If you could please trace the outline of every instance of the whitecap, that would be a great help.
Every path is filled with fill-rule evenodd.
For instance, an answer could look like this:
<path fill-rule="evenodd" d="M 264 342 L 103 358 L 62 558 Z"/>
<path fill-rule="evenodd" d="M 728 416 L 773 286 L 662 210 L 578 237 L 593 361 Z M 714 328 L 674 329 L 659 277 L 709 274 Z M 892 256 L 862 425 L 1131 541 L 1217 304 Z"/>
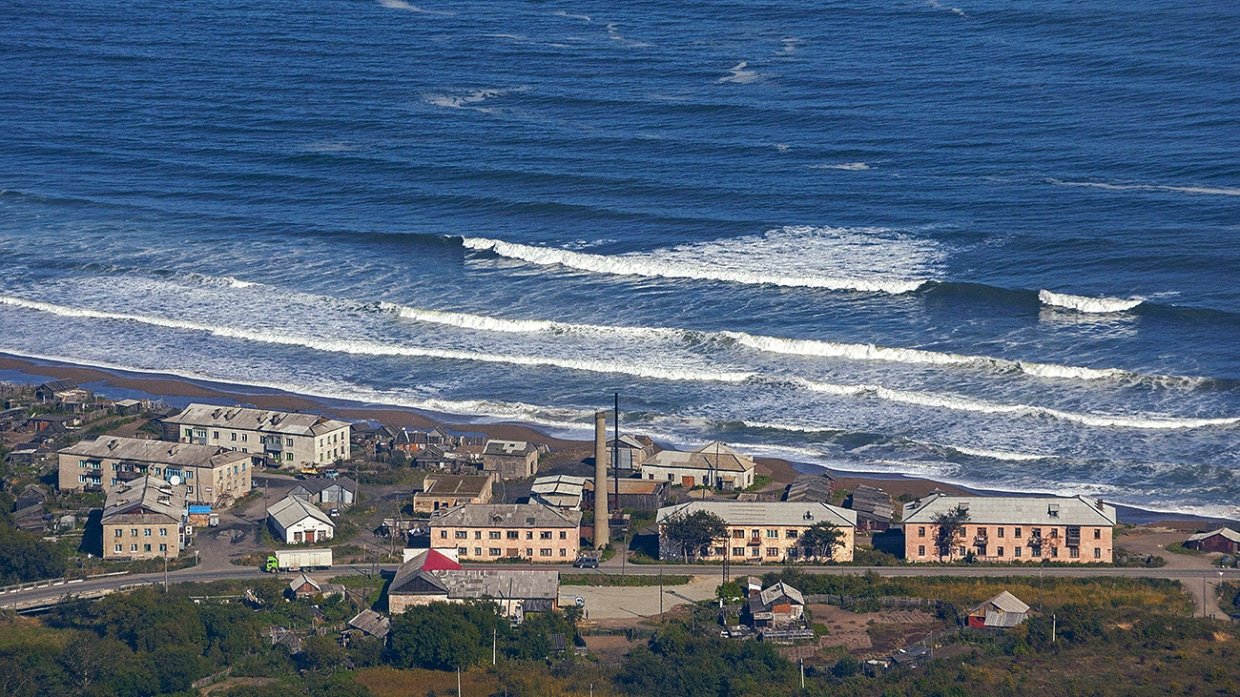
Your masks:
<path fill-rule="evenodd" d="M 1081 187 L 1117 191 L 1166 192 L 1183 193 L 1205 195 L 1240 196 L 1240 187 L 1209 186 L 1195 185 L 1141 184 L 1120 184 L 1103 182 L 1083 181 L 1068 181 L 1051 178 L 1046 180 L 1050 183 L 1063 186 Z"/>
<path fill-rule="evenodd" d="M 379 5 L 386 8 L 400 10 L 418 14 L 449 16 L 454 16 L 455 12 L 447 11 L 426 9 L 412 4 L 404 0 L 377 0 Z"/>
<path fill-rule="evenodd" d="M 1043 289 L 1039 291 L 1039 300 L 1046 305 L 1073 310 L 1085 313 L 1115 313 L 1128 311 L 1140 305 L 1144 300 L 1140 298 L 1120 298 L 1080 296 L 1063 293 L 1058 293 Z"/>
<path fill-rule="evenodd" d="M 716 82 L 721 83 L 749 84 L 762 78 L 756 71 L 748 69 L 748 65 L 747 61 L 742 61 L 733 66 L 729 71 L 729 75 L 717 79 Z"/>
<path fill-rule="evenodd" d="M 845 163 L 836 163 L 808 165 L 813 169 L 826 169 L 848 171 L 865 171 L 872 168 L 865 162 L 847 162 Z"/>

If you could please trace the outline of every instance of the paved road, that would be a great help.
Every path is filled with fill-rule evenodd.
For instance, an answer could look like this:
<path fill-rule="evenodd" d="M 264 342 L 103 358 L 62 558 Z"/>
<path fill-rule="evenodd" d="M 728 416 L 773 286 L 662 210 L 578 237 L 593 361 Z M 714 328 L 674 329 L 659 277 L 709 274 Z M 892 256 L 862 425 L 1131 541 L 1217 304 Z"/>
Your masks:
<path fill-rule="evenodd" d="M 888 577 L 937 576 L 981 577 L 1014 576 L 1062 578 L 1067 577 L 1103 577 L 1164 578 L 1181 581 L 1200 604 L 1203 586 L 1209 599 L 1213 597 L 1213 589 L 1220 579 L 1240 581 L 1240 570 L 1233 569 L 1220 571 L 1215 569 L 1160 569 L 1093 567 L 1002 567 L 916 566 L 872 567 L 842 566 L 805 566 L 797 568 L 803 573 L 840 575 L 872 572 Z M 18 609 L 46 606 L 65 596 L 97 596 L 134 585 L 162 583 L 165 575 L 158 573 L 113 576 L 0 594 L 0 607 Z M 233 566 L 229 568 L 190 568 L 168 573 L 169 584 L 265 577 L 263 573 L 254 568 Z M 708 578 L 723 575 L 721 566 L 652 565 L 628 565 L 624 573 L 637 575 L 688 574 Z M 617 575 L 618 568 L 574 569 L 565 565 L 505 564 L 492 567 L 500 569 L 537 569 L 556 568 L 563 572 Z M 731 569 L 732 577 L 782 571 L 782 566 L 736 566 Z M 332 575 L 370 572 L 371 565 L 346 565 L 332 568 Z M 396 564 L 380 564 L 375 568 L 390 572 L 396 570 Z M 1217 611 L 1216 607 L 1207 609 L 1207 615 Z M 470 568 L 487 568 L 482 565 Z"/>

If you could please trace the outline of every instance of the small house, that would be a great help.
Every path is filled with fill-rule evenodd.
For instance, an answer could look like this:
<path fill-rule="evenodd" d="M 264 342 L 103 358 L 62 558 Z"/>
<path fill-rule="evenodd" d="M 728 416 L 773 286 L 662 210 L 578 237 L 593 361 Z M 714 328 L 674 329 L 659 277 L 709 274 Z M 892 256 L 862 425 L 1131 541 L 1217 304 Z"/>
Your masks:
<path fill-rule="evenodd" d="M 269 507 L 267 511 L 277 538 L 288 544 L 296 544 L 322 542 L 331 539 L 334 535 L 335 524 L 328 515 L 315 506 L 300 498 L 290 495 Z"/>
<path fill-rule="evenodd" d="M 322 592 L 321 586 L 314 579 L 303 573 L 294 578 L 289 584 L 289 592 L 294 598 L 299 599 L 313 598 Z"/>
<path fill-rule="evenodd" d="M 491 501 L 493 480 L 493 475 L 485 474 L 480 476 L 445 474 L 427 474 L 422 481 L 423 490 L 413 493 L 412 504 L 414 513 L 429 513 L 469 503 L 487 503 Z"/>
<path fill-rule="evenodd" d="M 784 501 L 793 502 L 830 503 L 834 487 L 834 482 L 828 474 L 798 474 L 785 490 Z"/>
<path fill-rule="evenodd" d="M 891 496 L 882 489 L 862 484 L 856 487 L 845 502 L 845 507 L 857 511 L 858 529 L 872 531 L 882 531 L 888 529 L 891 523 L 894 511 L 894 503 Z"/>
<path fill-rule="evenodd" d="M 1227 554 L 1235 554 L 1240 553 L 1240 532 L 1224 527 L 1212 531 L 1199 533 L 1190 536 L 1184 544 L 1186 548 L 1204 552 L 1219 552 Z"/>
<path fill-rule="evenodd" d="M 384 640 L 390 629 L 390 618 L 379 613 L 367 607 L 347 622 L 349 629 Z"/>
<path fill-rule="evenodd" d="M 968 627 L 976 629 L 1004 629 L 1014 627 L 1026 621 L 1030 607 L 1006 590 L 997 595 L 969 611 L 967 618 Z"/>
<path fill-rule="evenodd" d="M 781 581 L 757 593 L 750 593 L 747 608 L 749 617 L 754 628 L 784 628 L 800 623 L 803 617 L 805 601 L 800 591 L 786 584 Z"/>
<path fill-rule="evenodd" d="M 483 471 L 496 473 L 500 479 L 522 479 L 534 476 L 538 470 L 539 450 L 537 446 L 527 441 L 487 440 L 482 455 Z"/>
<path fill-rule="evenodd" d="M 142 408 L 142 404 L 139 400 L 133 399 L 123 399 L 115 402 L 113 405 L 114 412 L 118 415 L 123 416 L 132 416 L 140 414 Z"/>
<path fill-rule="evenodd" d="M 347 477 L 339 477 L 334 479 L 324 478 L 311 479 L 299 482 L 288 494 L 317 504 L 343 508 L 349 507 L 355 503 L 359 484 Z"/>

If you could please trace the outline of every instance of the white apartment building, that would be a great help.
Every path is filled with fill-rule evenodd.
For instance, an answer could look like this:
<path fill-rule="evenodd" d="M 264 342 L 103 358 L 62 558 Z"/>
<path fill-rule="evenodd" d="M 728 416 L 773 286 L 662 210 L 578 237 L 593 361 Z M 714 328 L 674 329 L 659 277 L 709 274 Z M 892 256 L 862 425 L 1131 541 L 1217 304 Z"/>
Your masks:
<path fill-rule="evenodd" d="M 335 462 L 350 459 L 350 424 L 318 415 L 200 404 L 191 404 L 178 414 L 164 419 L 165 437 L 182 442 L 219 446 L 250 454 L 257 460 L 266 460 L 287 468 L 327 468 Z"/>

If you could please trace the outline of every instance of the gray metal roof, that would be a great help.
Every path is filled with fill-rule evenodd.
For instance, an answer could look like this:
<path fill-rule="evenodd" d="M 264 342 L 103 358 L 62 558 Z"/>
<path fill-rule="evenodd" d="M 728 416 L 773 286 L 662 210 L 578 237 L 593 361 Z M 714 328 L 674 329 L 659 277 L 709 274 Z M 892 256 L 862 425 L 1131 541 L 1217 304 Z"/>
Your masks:
<path fill-rule="evenodd" d="M 561 510 L 537 503 L 527 504 L 466 504 L 443 510 L 431 517 L 431 527 L 536 528 L 553 528 L 557 527 L 576 528 L 580 525 L 581 511 Z"/>
<path fill-rule="evenodd" d="M 935 515 L 948 512 L 963 504 L 969 511 L 968 522 L 974 524 L 1028 524 L 1088 526 L 1114 526 L 1116 522 L 1115 508 L 1100 501 L 1081 496 L 1073 497 L 969 496 L 950 496 L 943 494 L 933 494 L 920 500 L 904 504 L 903 524 L 933 524 Z"/>
<path fill-rule="evenodd" d="M 103 436 L 91 441 L 83 441 L 60 450 L 60 454 L 89 458 L 112 459 L 186 467 L 212 467 L 250 461 L 251 455 L 216 446 L 111 436 Z"/>
<path fill-rule="evenodd" d="M 209 428 L 216 427 L 249 430 L 290 435 L 319 435 L 350 426 L 348 422 L 334 420 L 315 414 L 293 413 L 237 407 L 224 407 L 202 404 L 191 404 L 178 414 L 163 420 L 168 423 L 189 426 Z"/>
<path fill-rule="evenodd" d="M 173 485 L 160 479 L 149 477 L 143 477 L 113 488 L 107 493 L 102 519 L 106 523 L 127 515 L 138 515 L 148 512 L 168 517 L 179 522 L 187 510 L 186 486 L 182 485 Z"/>
<path fill-rule="evenodd" d="M 659 508 L 657 519 L 660 523 L 673 515 L 690 514 L 699 511 L 706 511 L 722 517 L 729 525 L 761 526 L 766 525 L 791 526 L 811 526 L 820 522 L 828 522 L 840 527 L 856 527 L 856 512 L 826 503 L 710 501 L 695 501 L 688 503 Z"/>
<path fill-rule="evenodd" d="M 483 453 L 486 455 L 498 456 L 525 456 L 537 449 L 526 441 L 488 440 L 485 444 Z"/>
<path fill-rule="evenodd" d="M 1240 543 L 1240 533 L 1225 527 L 1212 531 L 1194 534 L 1189 537 L 1189 541 L 1200 541 L 1216 535 L 1219 535 L 1231 541 Z"/>
<path fill-rule="evenodd" d="M 724 471 L 748 471 L 754 469 L 755 464 L 751 457 L 741 453 L 718 441 L 713 441 L 693 451 L 664 450 L 654 454 L 647 463 L 650 466 L 678 469 L 714 469 Z"/>
<path fill-rule="evenodd" d="M 786 597 L 798 604 L 803 605 L 805 604 L 804 598 L 800 591 L 780 581 L 768 588 L 763 590 L 758 594 L 762 605 L 768 607 L 778 600 L 782 597 Z"/>
<path fill-rule="evenodd" d="M 492 480 L 491 475 L 478 476 L 474 475 L 457 475 L 427 474 L 423 480 L 423 493 L 442 496 L 447 495 L 469 497 L 476 497 L 491 486 Z"/>
<path fill-rule="evenodd" d="M 304 585 L 308 584 L 316 590 L 321 590 L 320 584 L 306 574 L 302 573 L 293 579 L 289 584 L 289 590 L 296 591 Z"/>
<path fill-rule="evenodd" d="M 335 524 L 328 515 L 318 508 L 299 498 L 290 495 L 270 506 L 267 510 L 268 515 L 272 516 L 279 524 L 285 530 L 307 517 L 311 517 L 326 524 L 334 530 Z"/>
<path fill-rule="evenodd" d="M 368 608 L 363 610 L 357 615 L 348 621 L 349 626 L 381 639 L 385 638 L 390 629 L 390 619 Z"/>

